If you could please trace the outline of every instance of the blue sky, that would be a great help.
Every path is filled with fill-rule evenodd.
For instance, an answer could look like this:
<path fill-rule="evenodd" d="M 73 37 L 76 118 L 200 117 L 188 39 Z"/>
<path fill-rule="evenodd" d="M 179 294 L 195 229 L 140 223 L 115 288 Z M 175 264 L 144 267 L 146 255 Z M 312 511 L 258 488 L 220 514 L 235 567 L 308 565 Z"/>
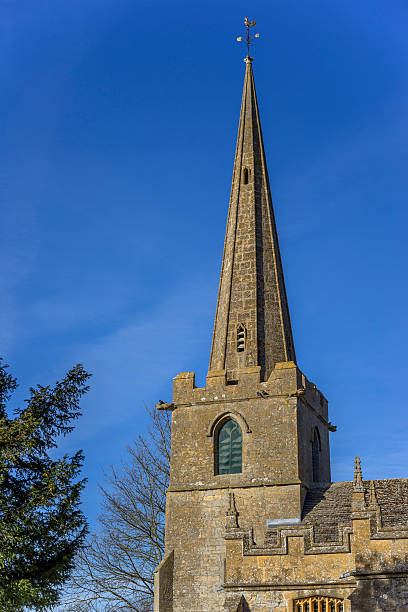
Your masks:
<path fill-rule="evenodd" d="M 180 371 L 195 370 L 199 384 L 204 384 L 208 363 L 244 71 L 244 48 L 236 41 L 245 15 L 257 19 L 261 38 L 256 42 L 254 69 L 298 359 L 302 371 L 328 396 L 331 419 L 339 428 L 332 436 L 333 479 L 352 479 L 354 455 L 360 454 L 365 478 L 408 476 L 407 361 L 407 237 L 408 43 L 406 32 L 408 5 L 404 1 L 288 0 L 206 2 L 123 0 L 0 0 L 1 83 L 0 194 L 1 262 L 0 347 L 21 385 L 14 402 L 22 402 L 30 385 L 52 383 L 77 361 L 93 373 L 92 388 L 83 405 L 84 413 L 74 433 L 61 444 L 64 451 L 82 447 L 86 455 L 85 472 L 89 479 L 84 507 L 92 522 L 98 510 L 97 484 L 108 465 L 119 462 L 127 446 L 145 427 L 144 405 L 171 398 L 171 379 Z"/>

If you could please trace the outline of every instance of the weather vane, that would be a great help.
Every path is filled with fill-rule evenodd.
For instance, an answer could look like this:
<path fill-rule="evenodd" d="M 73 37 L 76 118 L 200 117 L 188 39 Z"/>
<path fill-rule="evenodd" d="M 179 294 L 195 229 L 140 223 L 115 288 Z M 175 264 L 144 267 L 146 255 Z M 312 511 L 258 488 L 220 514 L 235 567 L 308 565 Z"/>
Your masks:
<path fill-rule="evenodd" d="M 248 17 L 245 17 L 244 21 L 246 29 L 246 36 L 241 36 L 237 37 L 237 41 L 241 42 L 245 40 L 247 47 L 247 58 L 250 58 L 250 46 L 252 42 L 255 38 L 259 38 L 259 33 L 257 33 L 253 36 L 250 35 L 250 28 L 251 28 L 256 25 L 256 21 L 249 21 Z"/>

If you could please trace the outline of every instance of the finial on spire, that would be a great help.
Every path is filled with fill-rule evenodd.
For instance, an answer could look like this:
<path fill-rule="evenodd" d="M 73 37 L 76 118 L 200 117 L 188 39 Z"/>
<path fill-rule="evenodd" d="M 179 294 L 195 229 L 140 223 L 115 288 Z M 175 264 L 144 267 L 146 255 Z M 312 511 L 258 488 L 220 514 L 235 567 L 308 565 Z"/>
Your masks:
<path fill-rule="evenodd" d="M 360 459 L 357 455 L 354 462 L 354 484 L 353 489 L 356 491 L 363 491 L 363 485 L 362 474 L 361 463 Z"/>
<path fill-rule="evenodd" d="M 250 57 L 250 47 L 252 42 L 255 38 L 259 38 L 259 33 L 257 33 L 253 36 L 250 35 L 250 28 L 256 25 L 256 20 L 249 21 L 248 17 L 245 17 L 244 22 L 246 29 L 246 35 L 237 37 L 237 41 L 240 42 L 245 41 L 247 46 L 247 56 L 244 61 L 250 60 L 251 62 L 253 58 Z"/>

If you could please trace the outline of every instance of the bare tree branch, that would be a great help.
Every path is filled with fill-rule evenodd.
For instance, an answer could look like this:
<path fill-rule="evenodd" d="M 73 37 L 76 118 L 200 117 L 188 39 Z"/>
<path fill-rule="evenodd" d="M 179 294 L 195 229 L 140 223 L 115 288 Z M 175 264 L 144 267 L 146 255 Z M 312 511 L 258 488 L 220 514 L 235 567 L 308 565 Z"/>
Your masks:
<path fill-rule="evenodd" d="M 147 408 L 150 421 L 147 435 L 139 437 L 127 450 L 127 460 L 122 462 L 119 469 L 112 467 L 105 475 L 104 485 L 100 487 L 102 495 L 102 511 L 98 518 L 99 528 L 98 533 L 90 538 L 88 545 L 79 555 L 67 596 L 63 604 L 63 612 L 110 612 L 125 611 L 150 612 L 153 608 L 153 572 L 163 557 L 164 547 L 165 496 L 169 481 L 171 413 Z"/>

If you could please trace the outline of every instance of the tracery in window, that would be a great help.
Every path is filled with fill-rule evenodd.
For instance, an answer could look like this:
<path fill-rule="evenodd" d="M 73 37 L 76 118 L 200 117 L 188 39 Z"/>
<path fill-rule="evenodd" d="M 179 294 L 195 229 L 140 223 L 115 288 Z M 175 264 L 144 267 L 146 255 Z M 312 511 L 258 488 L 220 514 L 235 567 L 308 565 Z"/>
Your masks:
<path fill-rule="evenodd" d="M 232 474 L 242 472 L 242 432 L 238 423 L 233 419 L 228 419 L 220 428 L 216 440 L 216 470 L 218 474 Z"/>
<path fill-rule="evenodd" d="M 321 482 L 320 469 L 320 461 L 321 445 L 320 436 L 317 428 L 315 428 L 313 436 L 312 449 L 312 472 L 313 482 Z"/>
<path fill-rule="evenodd" d="M 327 597 L 309 597 L 295 600 L 294 605 L 294 612 L 344 612 L 344 605 L 343 600 L 337 598 Z"/>

